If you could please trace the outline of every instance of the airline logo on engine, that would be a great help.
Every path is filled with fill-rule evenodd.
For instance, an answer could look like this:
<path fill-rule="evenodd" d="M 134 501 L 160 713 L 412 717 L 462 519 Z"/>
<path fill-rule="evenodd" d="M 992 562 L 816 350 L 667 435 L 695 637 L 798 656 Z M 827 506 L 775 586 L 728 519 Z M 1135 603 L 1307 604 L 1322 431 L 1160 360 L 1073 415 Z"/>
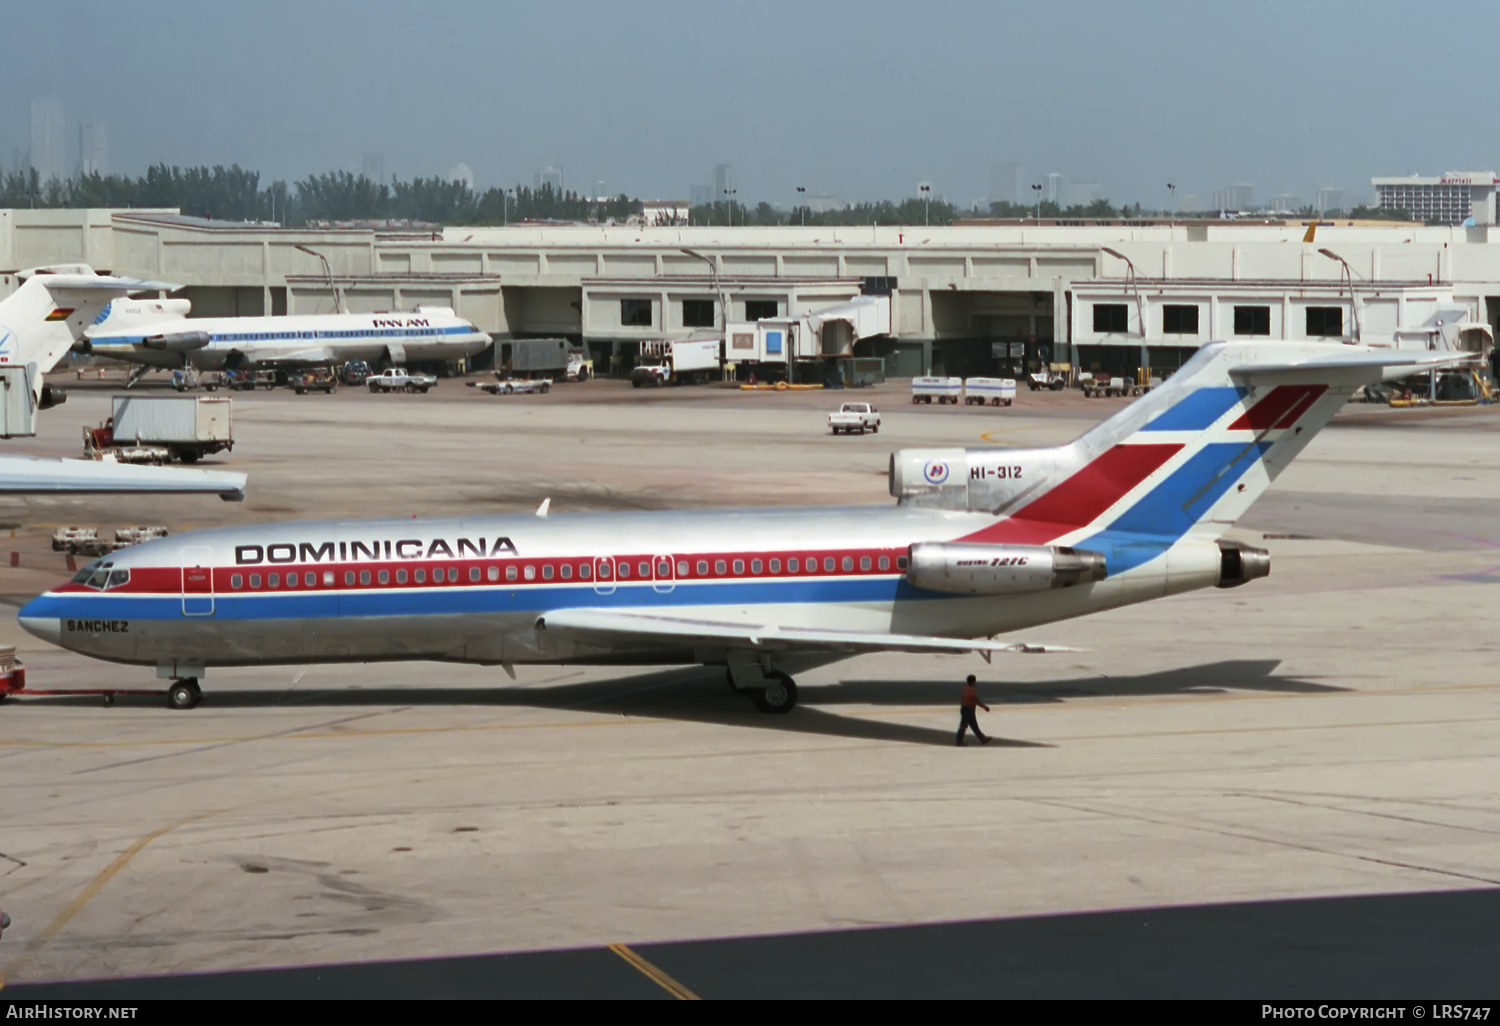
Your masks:
<path fill-rule="evenodd" d="M 927 463 L 924 468 L 923 472 L 925 480 L 931 485 L 941 485 L 946 482 L 949 476 L 949 468 L 946 462 L 934 460 Z"/>
<path fill-rule="evenodd" d="M 516 556 L 517 551 L 510 538 L 501 536 L 488 543 L 484 537 L 444 539 L 359 540 L 239 545 L 235 547 L 235 564 L 240 565 L 277 564 L 392 560 L 485 558 L 503 555 Z"/>

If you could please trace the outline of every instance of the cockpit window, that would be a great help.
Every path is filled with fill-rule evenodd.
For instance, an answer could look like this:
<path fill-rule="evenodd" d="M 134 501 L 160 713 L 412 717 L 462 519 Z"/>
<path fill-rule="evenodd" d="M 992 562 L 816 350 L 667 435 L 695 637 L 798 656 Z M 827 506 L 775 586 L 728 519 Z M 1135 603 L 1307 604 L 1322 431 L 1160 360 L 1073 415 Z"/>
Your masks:
<path fill-rule="evenodd" d="M 129 569 L 115 569 L 110 571 L 106 588 L 111 589 L 123 586 L 128 583 L 130 576 Z"/>
<path fill-rule="evenodd" d="M 85 566 L 71 579 L 71 583 L 80 584 L 95 590 L 105 590 L 120 587 L 128 583 L 130 576 L 129 570 L 125 568 L 113 568 L 112 562 L 96 562 Z"/>

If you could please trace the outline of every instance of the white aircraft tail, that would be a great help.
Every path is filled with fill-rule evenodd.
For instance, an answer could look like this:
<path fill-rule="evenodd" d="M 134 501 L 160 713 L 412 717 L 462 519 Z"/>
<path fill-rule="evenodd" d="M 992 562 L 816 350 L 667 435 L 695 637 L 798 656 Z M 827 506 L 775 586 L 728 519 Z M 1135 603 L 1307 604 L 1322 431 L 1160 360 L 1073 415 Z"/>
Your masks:
<path fill-rule="evenodd" d="M 990 543 L 1066 545 L 1105 550 L 1133 545 L 1142 554 L 1161 551 L 1188 534 L 1218 538 L 1243 514 L 1361 385 L 1466 362 L 1472 353 L 1409 351 L 1320 343 L 1262 342 L 1207 344 L 1164 384 L 1068 445 L 1046 449 L 907 450 L 892 456 L 891 487 L 902 503 L 994 513 L 999 519 L 965 540 Z M 1129 567 L 1131 559 L 1111 559 L 1111 574 Z"/>
<path fill-rule="evenodd" d="M 30 269 L 17 275 L 24 281 L 14 293 L 0 301 L 0 367 L 29 367 L 36 395 L 39 401 L 43 374 L 51 370 L 114 299 L 142 290 L 173 290 L 179 286 L 168 283 L 99 275 L 86 265 L 79 264 Z"/>

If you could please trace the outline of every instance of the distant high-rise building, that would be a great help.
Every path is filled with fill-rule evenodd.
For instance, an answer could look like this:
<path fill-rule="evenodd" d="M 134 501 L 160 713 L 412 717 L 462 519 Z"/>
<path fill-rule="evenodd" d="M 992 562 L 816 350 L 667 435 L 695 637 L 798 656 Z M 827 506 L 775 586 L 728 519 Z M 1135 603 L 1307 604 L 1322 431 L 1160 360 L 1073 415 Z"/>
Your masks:
<path fill-rule="evenodd" d="M 362 173 L 363 177 L 375 182 L 383 182 L 385 177 L 384 156 L 381 152 L 370 151 L 363 154 Z"/>
<path fill-rule="evenodd" d="M 1227 211 L 1245 211 L 1251 209 L 1253 205 L 1253 185 L 1249 183 L 1238 183 L 1224 187 L 1220 192 L 1220 209 Z"/>
<path fill-rule="evenodd" d="M 106 164 L 107 138 L 104 126 L 96 123 L 81 123 L 79 134 L 79 162 L 78 171 L 80 176 L 91 175 L 102 175 L 108 174 Z"/>
<path fill-rule="evenodd" d="M 1292 194 L 1279 194 L 1271 199 L 1270 209 L 1275 213 L 1288 214 L 1296 213 L 1303 205 L 1299 196 Z"/>
<path fill-rule="evenodd" d="M 1062 200 L 1062 175 L 1056 171 L 1047 175 L 1043 192 L 1045 201 L 1055 204 L 1060 204 Z"/>
<path fill-rule="evenodd" d="M 561 195 L 565 188 L 565 171 L 562 165 L 550 165 L 535 174 L 535 186 L 538 190 L 549 187 L 556 194 Z"/>
<path fill-rule="evenodd" d="M 1346 205 L 1345 190 L 1333 187 L 1326 187 L 1318 190 L 1316 194 L 1315 209 L 1320 214 L 1330 211 L 1343 210 Z"/>
<path fill-rule="evenodd" d="M 1373 178 L 1379 209 L 1393 213 L 1402 212 L 1415 220 L 1429 223 L 1460 225 L 1472 216 L 1478 224 L 1496 224 L 1496 194 L 1500 178 L 1493 170 L 1477 172 L 1447 172 L 1439 177 Z"/>
<path fill-rule="evenodd" d="M 1024 170 L 1018 162 L 1003 162 L 991 165 L 989 203 L 1008 203 L 1023 205 L 1029 202 L 1030 197 L 1024 194 L 1031 192 L 1023 180 Z"/>
<path fill-rule="evenodd" d="M 63 178 L 65 146 L 64 134 L 64 109 L 61 101 L 51 98 L 37 98 L 32 101 L 30 123 L 30 165 L 37 173 L 40 182 Z"/>
<path fill-rule="evenodd" d="M 720 164 L 715 166 L 713 173 L 713 202 L 727 202 L 738 197 L 734 195 L 737 189 L 735 171 L 733 165 L 727 164 Z"/>
<path fill-rule="evenodd" d="M 712 187 L 706 184 L 690 185 L 689 192 L 689 201 L 692 206 L 705 206 L 713 202 Z"/>

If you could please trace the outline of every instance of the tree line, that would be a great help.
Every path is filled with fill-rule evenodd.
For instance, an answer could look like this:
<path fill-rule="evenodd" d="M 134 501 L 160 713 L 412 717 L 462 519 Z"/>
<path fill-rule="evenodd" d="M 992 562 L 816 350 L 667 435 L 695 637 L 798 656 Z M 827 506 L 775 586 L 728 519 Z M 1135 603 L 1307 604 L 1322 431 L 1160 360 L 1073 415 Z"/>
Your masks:
<path fill-rule="evenodd" d="M 0 174 L 0 208 L 178 208 L 184 215 L 230 221 L 267 221 L 297 227 L 349 222 L 405 222 L 436 225 L 499 225 L 518 221 L 625 222 L 642 214 L 641 200 L 624 195 L 600 199 L 546 185 L 472 190 L 466 183 L 436 177 L 393 178 L 389 184 L 341 170 L 311 176 L 289 183 L 281 179 L 263 185 L 260 174 L 237 165 L 183 168 L 157 163 L 140 176 L 90 174 L 41 182 L 33 169 Z M 837 226 L 873 225 L 936 226 L 976 218 L 1108 219 L 1167 215 L 1162 211 L 1144 211 L 1139 203 L 1117 207 L 1106 198 L 1065 207 L 1050 201 L 1028 206 L 1004 201 L 964 208 L 940 198 L 908 198 L 901 201 L 860 202 L 831 210 L 726 202 L 692 206 L 683 225 L 784 225 Z M 1359 207 L 1345 216 L 1406 220 L 1404 213 Z M 1307 219 L 1319 215 L 1309 206 L 1289 216 Z M 1216 216 L 1212 210 L 1173 216 Z"/>

